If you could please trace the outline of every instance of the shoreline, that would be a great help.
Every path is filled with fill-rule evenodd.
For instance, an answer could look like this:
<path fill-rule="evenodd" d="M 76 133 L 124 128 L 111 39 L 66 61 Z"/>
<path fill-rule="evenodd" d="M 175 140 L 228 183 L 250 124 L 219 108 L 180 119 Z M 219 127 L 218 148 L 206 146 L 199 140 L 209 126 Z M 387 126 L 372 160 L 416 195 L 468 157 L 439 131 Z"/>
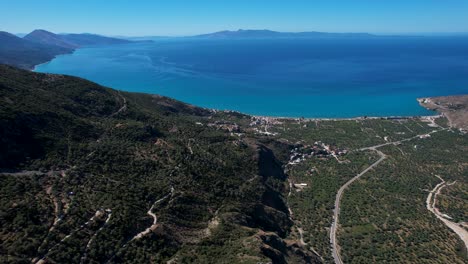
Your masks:
<path fill-rule="evenodd" d="M 414 115 L 402 116 L 398 115 L 378 116 L 367 116 L 345 117 L 293 117 L 275 116 L 261 115 L 249 114 L 238 111 L 232 110 L 221 110 L 209 108 L 203 108 L 213 112 L 234 113 L 249 116 L 253 118 L 277 121 L 287 120 L 296 121 L 303 121 L 307 122 L 320 121 L 345 121 L 368 120 L 403 120 L 408 119 L 423 118 L 427 119 L 445 117 L 445 115 L 440 111 L 426 107 L 421 103 L 425 100 L 430 100 L 431 97 L 415 98 L 419 103 L 420 107 L 424 108 L 435 113 L 432 115 Z"/>
<path fill-rule="evenodd" d="M 58 54 L 54 56 L 54 57 L 47 61 L 34 65 L 29 69 L 27 70 L 34 72 L 36 72 L 36 68 L 40 66 L 51 62 L 55 59 L 59 57 L 59 56 L 70 55 L 76 52 L 79 48 L 75 48 L 77 49 L 73 49 L 70 53 Z"/>
<path fill-rule="evenodd" d="M 441 114 L 436 114 L 432 115 L 425 115 L 403 116 L 363 116 L 344 118 L 309 118 L 287 117 L 278 117 L 270 116 L 252 115 L 248 115 L 256 118 L 266 119 L 277 120 L 286 120 L 303 121 L 307 122 L 316 121 L 345 121 L 368 120 L 400 120 L 420 118 L 438 118 L 444 116 Z"/>
<path fill-rule="evenodd" d="M 277 116 L 261 115 L 251 114 L 235 110 L 220 109 L 208 108 L 195 105 L 182 101 L 178 99 L 158 94 L 151 94 L 149 95 L 161 96 L 165 97 L 196 107 L 208 110 L 208 111 L 216 113 L 220 112 L 227 113 L 234 113 L 248 116 L 252 118 L 262 119 L 279 120 L 287 120 L 304 121 L 308 122 L 313 121 L 345 121 L 368 120 L 399 120 L 419 118 L 437 118 L 445 116 L 442 112 L 435 109 L 424 106 L 423 102 L 433 97 L 428 97 L 414 98 L 419 104 L 419 106 L 435 113 L 432 115 L 392 115 L 374 116 L 370 116 L 340 117 L 297 117 Z M 29 70 L 33 72 L 37 72 L 37 67 L 49 63 L 60 56 L 70 55 L 76 52 L 80 48 L 76 48 L 70 53 L 56 55 L 55 57 L 50 60 L 35 65 Z M 116 90 L 133 93 L 132 92 L 118 89 L 110 87 L 108 87 Z M 108 86 L 103 85 L 102 86 L 106 87 Z M 70 75 L 76 77 L 78 76 Z"/>
<path fill-rule="evenodd" d="M 42 65 L 49 63 L 58 56 L 55 56 L 55 57 L 48 61 L 35 65 L 31 68 L 29 70 L 33 72 L 36 72 L 36 68 Z"/>

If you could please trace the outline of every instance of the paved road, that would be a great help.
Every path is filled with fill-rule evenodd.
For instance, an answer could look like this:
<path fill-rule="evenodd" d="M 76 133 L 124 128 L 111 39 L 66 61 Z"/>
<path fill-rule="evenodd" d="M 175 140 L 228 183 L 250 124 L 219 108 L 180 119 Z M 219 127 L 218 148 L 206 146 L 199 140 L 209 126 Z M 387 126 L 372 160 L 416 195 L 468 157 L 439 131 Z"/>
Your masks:
<path fill-rule="evenodd" d="M 335 263 L 342 264 L 343 262 L 340 255 L 338 246 L 336 238 L 336 234 L 339 223 L 340 204 L 342 196 L 346 188 L 370 170 L 376 166 L 380 163 L 386 158 L 385 154 L 375 148 L 368 148 L 375 151 L 381 156 L 380 159 L 371 165 L 363 171 L 344 184 L 339 190 L 336 196 L 335 203 L 335 208 L 334 213 L 333 220 L 330 232 L 330 242 L 332 246 L 332 253 Z"/>
<path fill-rule="evenodd" d="M 373 150 L 374 150 L 381 147 L 389 145 L 396 145 L 400 144 L 404 142 L 410 141 L 414 139 L 418 138 L 425 135 L 430 135 L 441 131 L 448 130 L 448 128 L 441 128 L 443 129 L 434 130 L 425 134 L 418 135 L 408 138 L 397 141 L 384 143 L 382 144 L 369 147 L 365 147 L 360 149 L 358 149 L 358 151 Z"/>
<path fill-rule="evenodd" d="M 382 144 L 369 147 L 365 147 L 357 150 L 358 151 L 364 151 L 369 150 L 376 151 L 381 157 L 380 159 L 359 174 L 354 177 L 343 185 L 338 191 L 335 201 L 335 206 L 333 219 L 332 224 L 330 231 L 330 242 L 332 246 L 332 253 L 334 260 L 336 264 L 343 264 L 339 251 L 339 247 L 337 242 L 336 235 L 337 230 L 339 223 L 340 204 L 343 193 L 348 186 L 358 179 L 363 175 L 383 161 L 386 157 L 385 154 L 378 150 L 378 148 L 389 145 L 397 145 L 420 137 L 424 135 L 430 135 L 441 131 L 448 130 L 448 128 L 441 128 L 443 129 L 434 130 L 426 134 L 418 135 L 408 138 L 397 141 L 384 143 Z"/>

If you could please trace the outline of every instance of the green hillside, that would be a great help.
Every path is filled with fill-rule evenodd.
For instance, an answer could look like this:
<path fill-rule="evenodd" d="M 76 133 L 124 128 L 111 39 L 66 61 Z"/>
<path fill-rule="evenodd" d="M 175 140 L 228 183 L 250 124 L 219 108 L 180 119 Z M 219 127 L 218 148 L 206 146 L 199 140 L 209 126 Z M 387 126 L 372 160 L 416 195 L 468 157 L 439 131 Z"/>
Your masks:
<path fill-rule="evenodd" d="M 1 141 L 0 163 L 3 173 L 0 177 L 1 198 L 0 203 L 0 263 L 22 263 L 44 260 L 54 263 L 92 263 L 117 262 L 136 263 L 177 260 L 181 263 L 216 263 L 239 262 L 252 263 L 272 261 L 280 263 L 290 260 L 307 263 L 313 262 L 317 259 L 312 253 L 296 244 L 286 243 L 283 239 L 289 234 L 292 224 L 285 205 L 286 178 L 279 162 L 268 145 L 254 138 L 242 140 L 207 124 L 216 121 L 213 112 L 181 103 L 164 97 L 115 91 L 81 79 L 65 76 L 34 73 L 0 65 L 0 135 Z M 153 223 L 151 212 L 157 215 L 157 224 Z"/>
<path fill-rule="evenodd" d="M 70 48 L 34 42 L 21 38 L 9 33 L 0 31 L 0 64 L 7 64 L 26 69 L 32 69 L 35 65 L 46 62 L 61 54 L 71 53 L 74 49 Z"/>
<path fill-rule="evenodd" d="M 76 77 L 36 73 L 0 65 L 0 263 L 314 263 L 334 263 L 330 233 L 335 217 L 337 191 L 358 175 L 363 174 L 346 187 L 342 196 L 336 237 L 340 256 L 344 263 L 467 263 L 466 244 L 426 206 L 437 185 L 442 188 L 433 203 L 444 217 L 467 231 L 466 201 L 468 137 L 462 129 L 449 126 L 450 122 L 442 116 L 405 118 L 361 118 L 341 120 L 287 119 L 250 116 L 235 112 L 204 109 L 161 96 L 116 91 Z"/>

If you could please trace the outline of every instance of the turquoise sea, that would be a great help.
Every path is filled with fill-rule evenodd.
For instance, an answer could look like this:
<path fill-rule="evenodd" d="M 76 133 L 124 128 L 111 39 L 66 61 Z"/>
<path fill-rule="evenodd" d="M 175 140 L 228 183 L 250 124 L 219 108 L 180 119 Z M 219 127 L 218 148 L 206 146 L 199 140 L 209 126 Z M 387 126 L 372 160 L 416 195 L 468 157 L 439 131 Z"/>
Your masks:
<path fill-rule="evenodd" d="M 468 94 L 468 37 L 377 37 L 372 38 L 294 39 L 227 39 L 217 40 L 182 38 L 160 39 L 152 43 L 139 43 L 78 49 L 72 54 L 60 56 L 50 62 L 36 66 L 36 71 L 79 76 L 116 89 L 164 95 L 199 106 L 220 109 L 235 110 L 251 114 L 274 116 L 309 117 L 404 116 L 432 114 L 418 105 L 416 98 L 443 95 Z"/>

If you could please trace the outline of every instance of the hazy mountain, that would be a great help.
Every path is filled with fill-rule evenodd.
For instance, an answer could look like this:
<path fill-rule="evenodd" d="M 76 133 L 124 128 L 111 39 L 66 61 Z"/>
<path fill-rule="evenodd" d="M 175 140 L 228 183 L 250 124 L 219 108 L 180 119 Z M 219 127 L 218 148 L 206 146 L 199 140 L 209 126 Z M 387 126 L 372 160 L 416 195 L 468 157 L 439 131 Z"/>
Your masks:
<path fill-rule="evenodd" d="M 130 43 L 132 41 L 127 40 L 85 33 L 83 34 L 56 34 L 48 31 L 42 30 L 35 30 L 24 37 L 25 39 L 36 42 L 46 44 L 59 46 L 69 48 L 77 48 L 85 46 L 99 45 L 122 44 L 126 43 Z"/>
<path fill-rule="evenodd" d="M 121 39 L 134 40 L 132 41 L 151 40 L 173 39 L 182 38 L 208 38 L 208 39 L 212 38 L 216 39 L 217 38 L 223 39 L 221 38 L 333 38 L 340 37 L 355 38 L 374 37 L 378 36 L 367 33 L 338 33 L 316 32 L 280 32 L 268 30 L 246 30 L 240 29 L 236 31 L 232 31 L 226 30 L 212 33 L 202 34 L 191 36 L 140 36 L 136 37 L 120 36 L 114 36 Z"/>
<path fill-rule="evenodd" d="M 123 44 L 127 43 L 131 43 L 133 41 L 123 39 L 108 37 L 103 36 L 99 35 L 84 33 L 86 34 L 69 34 L 59 35 L 61 39 L 62 39 L 80 47 L 85 46 L 100 45 Z"/>
<path fill-rule="evenodd" d="M 0 32 L 0 64 L 6 64 L 15 66 L 26 69 L 30 69 L 38 64 L 46 62 L 52 59 L 56 56 L 62 54 L 70 53 L 77 48 L 86 46 L 99 45 L 122 44 L 132 42 L 129 40 L 120 39 L 90 34 L 55 34 L 51 32 L 43 30 L 35 30 L 22 38 L 6 32 Z"/>
<path fill-rule="evenodd" d="M 22 68 L 29 69 L 36 65 L 52 59 L 57 55 L 62 54 L 73 52 L 73 49 L 69 48 L 52 45 L 49 45 L 42 43 L 33 42 L 16 36 L 6 32 L 0 32 L 0 63 L 12 65 Z"/>
<path fill-rule="evenodd" d="M 62 36 L 53 33 L 48 31 L 42 30 L 34 30 L 34 31 L 25 36 L 24 35 L 24 39 L 35 42 L 50 45 L 60 46 L 61 47 L 73 49 L 74 49 L 80 46 L 78 45 L 64 40 Z"/>
<path fill-rule="evenodd" d="M 268 30 L 244 30 L 240 29 L 236 31 L 221 31 L 213 33 L 194 36 L 194 37 L 199 38 L 322 38 L 345 37 L 372 37 L 376 35 L 365 33 L 337 33 L 315 32 L 280 32 Z"/>

